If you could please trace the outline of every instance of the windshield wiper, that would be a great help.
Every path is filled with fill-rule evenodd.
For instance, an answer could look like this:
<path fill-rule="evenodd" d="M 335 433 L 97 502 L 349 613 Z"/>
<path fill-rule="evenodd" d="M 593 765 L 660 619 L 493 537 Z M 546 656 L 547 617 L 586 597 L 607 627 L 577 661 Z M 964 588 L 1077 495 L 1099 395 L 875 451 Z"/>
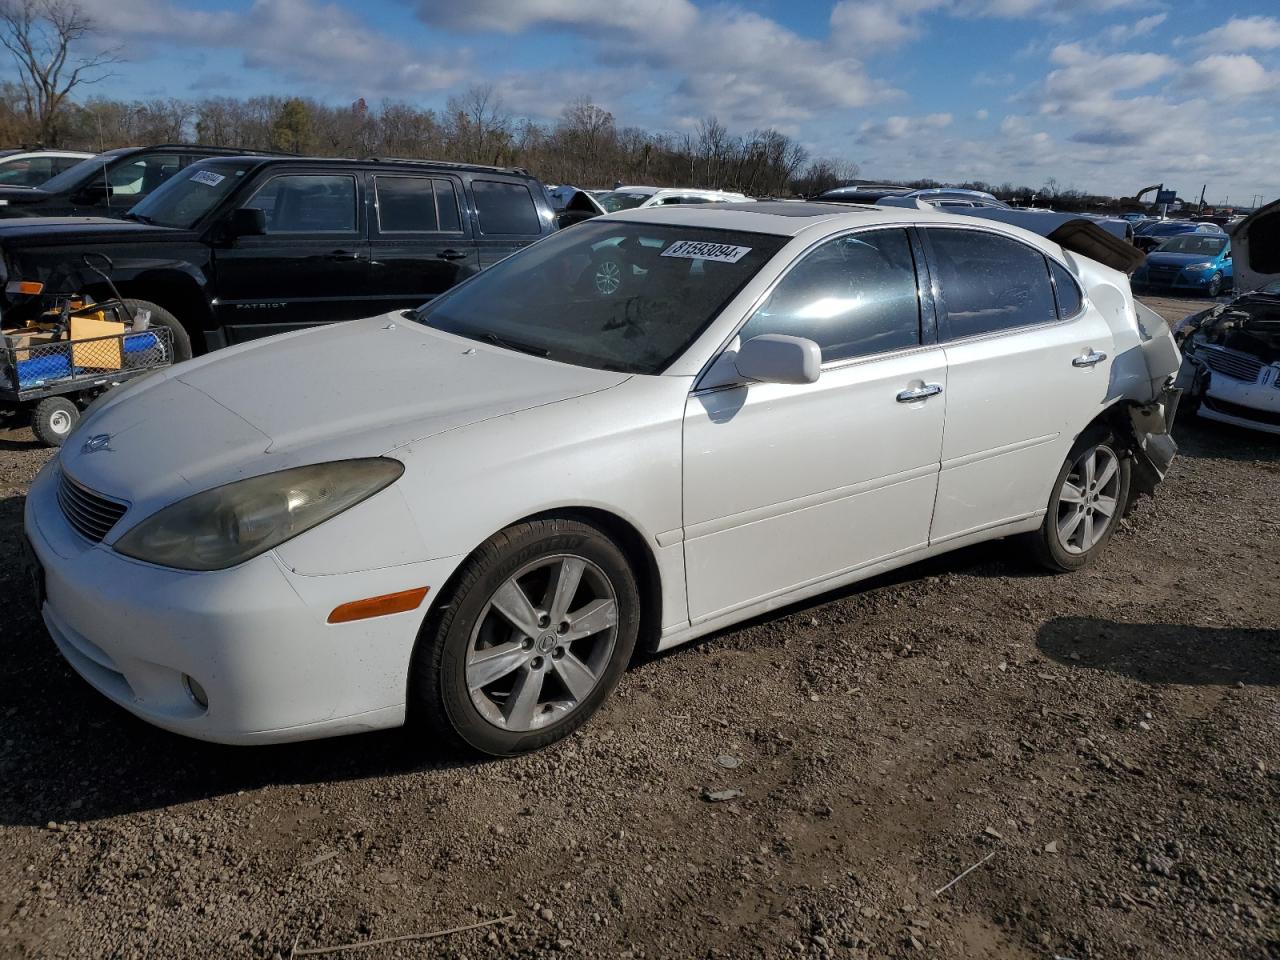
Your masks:
<path fill-rule="evenodd" d="M 545 358 L 550 357 L 550 351 L 544 348 L 507 339 L 491 332 L 485 332 L 474 335 L 476 338 L 506 349 Z"/>

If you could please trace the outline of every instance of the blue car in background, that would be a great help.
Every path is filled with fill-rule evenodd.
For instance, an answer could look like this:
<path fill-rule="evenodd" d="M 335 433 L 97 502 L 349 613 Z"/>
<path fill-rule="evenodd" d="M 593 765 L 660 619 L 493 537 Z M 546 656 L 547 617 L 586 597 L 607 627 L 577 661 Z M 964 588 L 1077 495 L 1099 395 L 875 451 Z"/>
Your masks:
<path fill-rule="evenodd" d="M 1202 293 L 1215 298 L 1227 287 L 1232 285 L 1232 262 L 1230 240 L 1228 236 L 1220 232 L 1216 234 L 1206 233 L 1187 233 L 1167 239 L 1147 255 L 1146 263 L 1135 272 L 1132 281 L 1137 286 L 1161 287 Z"/>
<path fill-rule="evenodd" d="M 1133 244 L 1145 252 L 1152 250 L 1165 240 L 1171 237 L 1190 233 L 1222 235 L 1224 231 L 1214 223 L 1166 219 L 1168 220 L 1153 220 L 1138 225 L 1134 230 Z"/>

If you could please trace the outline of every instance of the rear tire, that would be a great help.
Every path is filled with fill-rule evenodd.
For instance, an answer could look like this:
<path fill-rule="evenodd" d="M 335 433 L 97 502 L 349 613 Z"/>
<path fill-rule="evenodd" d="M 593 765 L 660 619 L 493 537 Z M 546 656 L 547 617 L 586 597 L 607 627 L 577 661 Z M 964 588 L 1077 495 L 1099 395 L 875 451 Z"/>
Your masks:
<path fill-rule="evenodd" d="M 173 350 L 173 363 L 191 359 L 193 355 L 192 343 L 188 332 L 171 312 L 152 302 L 127 298 L 123 301 L 132 315 L 136 315 L 138 310 L 150 311 L 150 327 L 165 327 L 170 331 Z"/>
<path fill-rule="evenodd" d="M 420 720 L 452 750 L 508 757 L 544 747 L 572 733 L 590 718 L 617 685 L 631 658 L 639 631 L 640 603 L 635 577 L 623 552 L 603 531 L 587 523 L 561 518 L 520 523 L 493 536 L 465 561 L 423 625 L 409 674 L 412 719 Z"/>
<path fill-rule="evenodd" d="M 1045 517 L 1040 529 L 1029 536 L 1032 552 L 1039 563 L 1053 572 L 1071 572 L 1084 568 L 1100 554 L 1113 535 L 1127 507 L 1130 495 L 1131 463 L 1109 431 L 1095 429 L 1086 432 L 1076 442 L 1056 477 Z"/>
<path fill-rule="evenodd" d="M 40 442 L 49 447 L 60 447 L 73 430 L 80 417 L 80 412 L 74 403 L 62 396 L 47 397 L 37 403 L 32 412 L 32 431 Z"/>

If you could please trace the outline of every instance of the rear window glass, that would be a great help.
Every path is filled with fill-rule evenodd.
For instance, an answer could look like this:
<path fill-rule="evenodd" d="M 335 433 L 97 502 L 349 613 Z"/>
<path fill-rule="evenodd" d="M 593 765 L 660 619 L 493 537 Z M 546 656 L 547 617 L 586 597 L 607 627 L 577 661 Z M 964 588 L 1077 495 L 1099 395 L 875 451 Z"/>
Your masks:
<path fill-rule="evenodd" d="M 481 232 L 488 235 L 537 235 L 541 233 L 541 224 L 532 195 L 524 184 L 493 181 L 477 180 L 472 184 Z"/>

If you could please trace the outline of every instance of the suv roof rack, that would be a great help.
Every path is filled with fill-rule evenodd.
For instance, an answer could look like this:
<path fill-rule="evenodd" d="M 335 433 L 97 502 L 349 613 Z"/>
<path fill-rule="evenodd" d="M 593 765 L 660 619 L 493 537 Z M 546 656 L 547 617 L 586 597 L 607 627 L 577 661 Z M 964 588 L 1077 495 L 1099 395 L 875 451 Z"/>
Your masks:
<path fill-rule="evenodd" d="M 215 146 L 191 143 L 162 143 L 160 144 L 151 144 L 130 148 L 134 149 L 192 149 L 211 152 L 216 154 L 232 156 L 271 156 L 294 157 L 299 155 L 281 151 L 247 148 Z"/>
<path fill-rule="evenodd" d="M 532 176 L 526 168 L 520 167 L 509 167 L 427 159 L 394 157 L 370 157 L 366 162 L 416 164 L 434 167 L 519 175 L 527 177 Z"/>

